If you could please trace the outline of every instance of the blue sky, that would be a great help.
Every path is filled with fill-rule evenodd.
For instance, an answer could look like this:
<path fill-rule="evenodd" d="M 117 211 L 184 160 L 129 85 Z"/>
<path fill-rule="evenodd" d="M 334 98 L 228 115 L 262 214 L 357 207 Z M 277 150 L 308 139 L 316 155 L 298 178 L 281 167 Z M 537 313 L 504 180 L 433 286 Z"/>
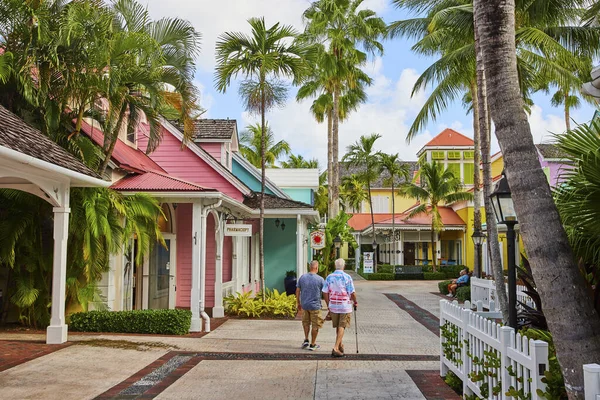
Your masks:
<path fill-rule="evenodd" d="M 404 160 L 414 160 L 416 152 L 428 141 L 445 127 L 450 127 L 472 138 L 472 120 L 459 103 L 453 105 L 409 144 L 405 142 L 406 133 L 427 96 L 427 92 L 410 96 L 414 82 L 423 70 L 429 66 L 434 59 L 417 56 L 409 50 L 414 41 L 401 39 L 385 42 L 385 54 L 370 61 L 365 69 L 374 79 L 374 85 L 368 89 L 369 101 L 340 126 L 340 156 L 344 153 L 344 148 L 364 134 L 379 133 L 382 137 L 378 142 L 378 149 L 390 153 L 399 153 Z M 240 133 L 248 123 L 256 122 L 257 117 L 245 113 L 237 92 L 237 86 L 233 86 L 224 94 L 216 92 L 213 87 L 214 47 L 218 35 L 226 31 L 249 31 L 246 19 L 256 16 L 264 16 L 268 25 L 279 21 L 302 29 L 301 13 L 310 4 L 309 0 L 188 0 L 145 0 L 149 10 L 154 19 L 163 16 L 177 16 L 190 20 L 203 35 L 203 49 L 198 61 L 196 81 L 202 92 L 202 106 L 207 109 L 206 118 L 236 118 Z M 289 142 L 293 152 L 309 158 L 316 157 L 324 167 L 326 159 L 326 126 L 317 124 L 309 113 L 310 100 L 299 104 L 295 100 L 295 88 L 290 88 L 290 94 L 285 108 L 272 110 L 267 117 L 278 140 L 283 139 Z M 560 133 L 565 129 L 562 110 L 550 106 L 548 95 L 535 95 L 535 105 L 529 118 L 535 143 L 551 140 L 551 132 Z M 374 10 L 388 22 L 408 18 L 405 13 L 392 7 L 391 0 L 366 0 L 365 5 Z M 572 112 L 572 117 L 578 122 L 584 122 L 590 119 L 594 109 L 586 105 Z M 493 152 L 499 149 L 494 140 Z"/>

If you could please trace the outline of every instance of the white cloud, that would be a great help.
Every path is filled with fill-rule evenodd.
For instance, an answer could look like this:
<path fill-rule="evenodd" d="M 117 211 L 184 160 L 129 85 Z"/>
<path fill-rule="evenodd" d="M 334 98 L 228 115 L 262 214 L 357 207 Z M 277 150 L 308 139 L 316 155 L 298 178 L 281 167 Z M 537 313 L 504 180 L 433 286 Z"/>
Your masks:
<path fill-rule="evenodd" d="M 533 138 L 535 144 L 552 141 L 552 134 L 559 134 L 564 132 L 566 128 L 565 126 L 564 117 L 553 114 L 544 113 L 542 108 L 536 105 L 534 105 L 531 110 L 531 114 L 529 117 L 529 121 Z"/>

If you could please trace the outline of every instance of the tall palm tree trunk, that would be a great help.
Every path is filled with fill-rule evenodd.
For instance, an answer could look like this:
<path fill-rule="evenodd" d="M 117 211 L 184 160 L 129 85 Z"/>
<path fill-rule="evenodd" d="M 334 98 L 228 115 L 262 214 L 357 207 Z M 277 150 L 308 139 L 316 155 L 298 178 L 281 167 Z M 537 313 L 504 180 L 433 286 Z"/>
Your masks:
<path fill-rule="evenodd" d="M 491 146 L 490 141 L 491 137 L 487 96 L 487 84 L 479 37 L 476 31 L 475 41 L 477 72 L 477 94 L 479 99 L 479 118 L 478 122 L 480 135 L 480 142 L 483 171 L 483 191 L 484 205 L 486 217 L 486 226 L 489 258 L 490 260 L 492 273 L 494 277 L 498 307 L 502 313 L 504 322 L 508 322 L 508 300 L 505 285 L 496 219 L 493 210 L 490 197 L 493 189 L 493 179 L 491 169 Z"/>
<path fill-rule="evenodd" d="M 474 155 L 473 159 L 474 169 L 473 183 L 474 185 L 473 202 L 474 212 L 473 225 L 474 231 L 481 231 L 482 226 L 481 211 L 480 184 L 480 168 L 481 156 L 479 119 L 480 117 L 479 100 L 476 81 L 470 81 L 470 89 L 473 102 L 473 117 L 474 139 Z M 474 263 L 474 275 L 479 278 L 482 274 L 482 260 L 480 260 L 479 255 L 478 248 L 475 246 Z"/>
<path fill-rule="evenodd" d="M 338 139 L 339 123 L 339 88 L 335 87 L 333 95 L 333 108 L 332 131 L 332 177 L 330 185 L 330 189 L 332 193 L 332 198 L 330 218 L 333 218 L 337 216 L 339 212 L 339 151 L 338 147 L 339 143 Z"/>
<path fill-rule="evenodd" d="M 576 264 L 550 190 L 546 177 L 541 168 L 520 94 L 516 57 L 515 30 L 515 0 L 474 0 L 476 28 L 479 32 L 486 76 L 489 81 L 488 92 L 491 115 L 496 127 L 496 134 L 504 156 L 506 172 L 519 222 L 522 237 L 529 256 L 534 279 L 543 304 L 549 328 L 552 333 L 557 355 L 565 380 L 565 386 L 570 399 L 584 399 L 582 365 L 597 362 L 600 358 L 600 320 L 586 291 L 584 280 Z"/>
<path fill-rule="evenodd" d="M 103 176 L 110 161 L 112 157 L 124 119 L 125 113 L 127 108 L 125 103 L 121 103 L 120 112 L 117 122 L 111 136 L 105 132 L 104 143 L 105 156 L 103 161 L 98 169 L 98 173 Z"/>
<path fill-rule="evenodd" d="M 436 233 L 433 221 L 433 215 L 432 215 L 431 236 L 431 242 L 432 262 L 432 270 L 433 272 L 437 272 L 436 253 L 436 246 L 435 233 Z"/>
<path fill-rule="evenodd" d="M 266 298 L 264 250 L 264 199 L 266 175 L 266 161 L 265 157 L 266 149 L 266 133 L 265 110 L 266 100 L 263 86 L 261 90 L 261 167 L 261 191 L 259 225 L 259 258 L 262 294 L 263 302 Z M 264 76 L 262 80 L 264 86 Z"/>
<path fill-rule="evenodd" d="M 333 182 L 334 178 L 333 165 L 333 151 L 332 128 L 333 119 L 332 114 L 333 114 L 331 110 L 329 110 L 327 116 L 327 129 L 328 139 L 327 144 L 328 152 L 327 169 L 328 191 L 328 208 L 329 218 L 334 218 L 336 215 L 333 214 L 332 203 L 333 205 Z"/>

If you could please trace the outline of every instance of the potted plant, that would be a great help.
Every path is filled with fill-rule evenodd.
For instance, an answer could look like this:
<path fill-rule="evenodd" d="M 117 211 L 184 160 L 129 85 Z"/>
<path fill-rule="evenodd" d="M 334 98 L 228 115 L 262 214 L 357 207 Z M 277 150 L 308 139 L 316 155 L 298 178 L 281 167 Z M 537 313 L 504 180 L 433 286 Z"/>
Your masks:
<path fill-rule="evenodd" d="M 286 272 L 286 276 L 284 280 L 284 285 L 286 292 L 287 296 L 295 294 L 296 288 L 296 271 L 294 270 L 290 270 Z"/>

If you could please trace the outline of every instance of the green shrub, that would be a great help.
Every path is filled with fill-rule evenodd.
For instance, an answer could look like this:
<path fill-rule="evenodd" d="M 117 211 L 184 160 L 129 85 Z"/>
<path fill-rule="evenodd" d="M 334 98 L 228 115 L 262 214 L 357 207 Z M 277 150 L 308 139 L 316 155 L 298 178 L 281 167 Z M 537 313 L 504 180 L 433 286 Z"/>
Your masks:
<path fill-rule="evenodd" d="M 384 265 L 379 265 L 377 269 L 377 273 L 394 273 L 394 266 L 387 264 L 382 264 Z"/>
<path fill-rule="evenodd" d="M 445 274 L 442 272 L 424 272 L 424 279 L 427 280 L 442 280 L 446 278 Z"/>
<path fill-rule="evenodd" d="M 395 274 L 395 279 L 398 280 L 422 280 L 424 279 L 424 275 L 421 271 L 421 273 L 415 273 Z"/>
<path fill-rule="evenodd" d="M 463 302 L 469 300 L 470 302 L 470 286 L 463 286 L 456 289 L 456 297 L 458 300 Z"/>
<path fill-rule="evenodd" d="M 70 316 L 69 328 L 71 331 L 88 332 L 142 333 L 149 334 L 162 334 L 183 335 L 188 333 L 191 323 L 191 311 L 187 310 L 173 309 L 166 310 L 145 310 L 123 311 L 93 311 L 76 313 Z"/>
<path fill-rule="evenodd" d="M 463 387 L 463 383 L 461 379 L 451 371 L 448 371 L 445 378 L 444 379 L 445 383 L 457 393 L 462 394 Z"/>
<path fill-rule="evenodd" d="M 396 276 L 392 273 L 381 273 L 377 272 L 379 273 L 365 274 L 365 277 L 369 280 L 394 280 Z"/>
<path fill-rule="evenodd" d="M 438 283 L 438 287 L 441 294 L 447 295 L 449 292 L 447 287 L 451 282 L 451 280 L 447 280 Z"/>
<path fill-rule="evenodd" d="M 295 295 L 287 296 L 285 292 L 279 293 L 277 289 L 271 290 L 267 288 L 265 292 L 265 300 L 263 303 L 262 295 L 262 291 L 258 292 L 253 298 L 252 292 L 242 293 L 238 293 L 224 297 L 225 310 L 228 315 L 232 315 L 251 318 L 265 317 L 278 318 L 294 318 L 297 313 L 297 304 Z"/>
<path fill-rule="evenodd" d="M 448 279 L 454 279 L 459 277 L 460 273 L 460 271 L 464 269 L 466 267 L 463 265 L 446 265 L 439 268 L 439 272 L 443 272 L 446 276 L 444 276 Z"/>

